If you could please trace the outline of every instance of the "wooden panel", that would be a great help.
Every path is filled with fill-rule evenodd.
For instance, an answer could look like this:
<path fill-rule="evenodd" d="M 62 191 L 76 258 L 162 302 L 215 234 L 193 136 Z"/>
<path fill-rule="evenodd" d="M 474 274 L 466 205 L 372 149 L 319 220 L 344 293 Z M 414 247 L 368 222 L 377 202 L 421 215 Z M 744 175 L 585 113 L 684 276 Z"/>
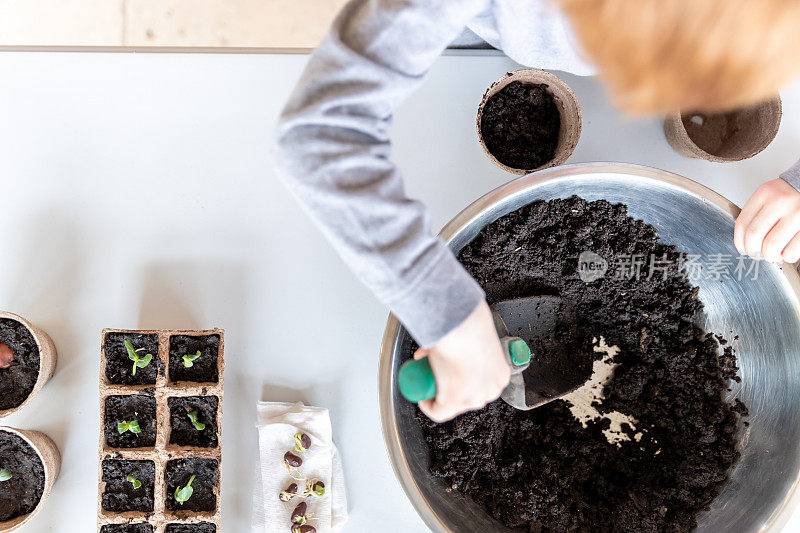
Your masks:
<path fill-rule="evenodd" d="M 319 43 L 334 17 L 347 0 L 0 0 L 0 46 L 4 46 L 194 47 L 312 49 Z"/>
<path fill-rule="evenodd" d="M 129 0 L 127 5 L 126 46 L 238 47 L 314 48 L 324 35 L 334 16 L 344 4 L 344 0 Z"/>
<path fill-rule="evenodd" d="M 120 46 L 123 42 L 124 0 L 0 0 L 0 45 L 13 45 L 36 46 L 42 45 L 61 46 Z"/>

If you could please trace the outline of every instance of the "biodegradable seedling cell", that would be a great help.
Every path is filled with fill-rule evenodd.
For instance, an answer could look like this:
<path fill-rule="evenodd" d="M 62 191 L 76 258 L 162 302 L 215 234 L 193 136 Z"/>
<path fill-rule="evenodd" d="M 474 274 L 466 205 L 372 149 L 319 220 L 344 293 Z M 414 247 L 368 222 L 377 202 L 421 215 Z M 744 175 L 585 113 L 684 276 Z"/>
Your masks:
<path fill-rule="evenodd" d="M 154 527 L 149 524 L 140 523 L 138 524 L 129 524 L 107 525 L 101 527 L 100 533 L 154 533 Z"/>
<path fill-rule="evenodd" d="M 137 331 L 104 330 L 102 340 L 100 386 L 104 422 L 100 445 L 100 466 L 101 494 L 98 507 L 98 530 L 102 533 L 151 531 L 155 533 L 205 533 L 218 531 L 220 520 L 219 503 L 221 475 L 221 434 L 224 361 L 224 332 L 220 330 L 188 331 L 157 330 Z M 163 364 L 161 372 L 155 372 L 155 383 L 119 383 L 118 375 L 107 370 L 112 366 L 108 357 L 115 356 L 111 346 L 121 346 L 125 351 L 125 372 L 132 369 L 134 363 L 125 347 L 125 340 L 129 341 L 134 349 L 145 348 L 140 354 L 153 354 L 150 365 L 137 369 L 136 376 L 151 365 Z M 138 507 L 109 504 L 116 493 L 133 494 L 147 488 L 152 484 L 152 508 Z M 133 473 L 129 465 L 152 464 L 153 471 Z M 177 380 L 173 372 L 193 371 L 191 380 L 184 374 Z M 185 489 L 189 485 L 190 489 L 181 492 L 182 505 L 176 499 L 176 490 Z M 188 365 L 184 365 L 184 355 L 199 352 L 199 356 L 187 359 Z M 173 365 L 173 356 L 180 364 L 180 370 Z M 143 484 L 139 489 L 129 477 Z M 122 423 L 129 424 L 135 422 L 133 431 Z"/>
<path fill-rule="evenodd" d="M 219 378 L 219 367 L 220 335 L 213 334 L 200 336 L 184 335 L 175 335 L 170 338 L 169 355 L 169 364 L 170 382 L 218 383 Z"/>
<path fill-rule="evenodd" d="M 107 459 L 102 462 L 102 481 L 104 485 L 102 496 L 102 510 L 111 512 L 120 513 L 130 511 L 152 512 L 154 508 L 155 464 L 152 460 L 127 460 Z"/>
<path fill-rule="evenodd" d="M 191 397 L 174 397 L 168 398 L 168 405 L 170 412 L 170 444 L 182 446 L 195 446 L 207 448 L 213 448 L 218 445 L 217 416 L 219 401 L 216 396 L 195 396 Z"/>
<path fill-rule="evenodd" d="M 215 491 L 219 478 L 219 465 L 216 459 L 177 459 L 167 462 L 165 475 L 167 488 L 166 497 L 166 509 L 175 511 L 213 512 L 217 505 L 217 499 Z M 190 495 L 180 492 L 190 485 L 192 489 Z"/>
<path fill-rule="evenodd" d="M 109 383 L 125 385 L 155 385 L 157 378 L 163 371 L 163 361 L 158 357 L 159 351 L 158 335 L 153 334 L 113 333 L 106 336 L 103 346 L 105 358 L 105 373 Z M 148 354 L 151 358 L 147 363 Z M 136 363 L 132 357 L 137 358 Z"/>
<path fill-rule="evenodd" d="M 165 533 L 216 533 L 217 529 L 214 524 L 205 522 L 194 524 L 171 524 L 167 525 Z"/>
<path fill-rule="evenodd" d="M 134 394 L 110 396 L 106 398 L 104 408 L 104 431 L 106 443 L 110 448 L 140 448 L 153 447 L 156 442 L 156 400 L 154 396 L 146 392 Z"/>

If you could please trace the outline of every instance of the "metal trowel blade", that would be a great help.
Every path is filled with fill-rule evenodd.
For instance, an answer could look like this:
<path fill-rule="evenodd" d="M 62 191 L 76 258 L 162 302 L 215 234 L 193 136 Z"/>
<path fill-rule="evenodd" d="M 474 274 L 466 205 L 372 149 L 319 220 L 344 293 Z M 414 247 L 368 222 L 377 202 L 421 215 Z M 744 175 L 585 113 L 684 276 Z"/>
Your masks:
<path fill-rule="evenodd" d="M 528 368 L 520 372 L 512 372 L 511 380 L 501 396 L 504 401 L 517 409 L 526 410 L 536 408 L 573 391 L 583 385 L 591 376 L 591 353 L 587 354 L 576 348 L 576 340 L 583 338 L 578 317 L 569 304 L 560 297 L 547 295 L 527 297 L 497 302 L 491 306 L 499 336 L 519 337 L 527 342 L 533 354 Z"/>

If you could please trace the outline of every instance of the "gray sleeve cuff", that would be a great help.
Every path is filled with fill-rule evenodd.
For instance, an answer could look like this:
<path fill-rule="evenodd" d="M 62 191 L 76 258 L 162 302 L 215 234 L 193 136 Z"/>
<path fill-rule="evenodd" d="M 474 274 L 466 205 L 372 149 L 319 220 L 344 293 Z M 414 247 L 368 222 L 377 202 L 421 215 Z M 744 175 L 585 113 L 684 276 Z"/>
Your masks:
<path fill-rule="evenodd" d="M 788 183 L 797 190 L 800 191 L 800 160 L 791 167 L 780 175 L 780 179 L 781 178 Z"/>
<path fill-rule="evenodd" d="M 478 306 L 485 298 L 484 291 L 476 281 L 470 276 L 442 241 L 434 260 L 417 274 L 417 279 L 398 297 L 386 302 L 393 312 L 414 338 L 422 347 L 431 347 L 462 323 Z"/>

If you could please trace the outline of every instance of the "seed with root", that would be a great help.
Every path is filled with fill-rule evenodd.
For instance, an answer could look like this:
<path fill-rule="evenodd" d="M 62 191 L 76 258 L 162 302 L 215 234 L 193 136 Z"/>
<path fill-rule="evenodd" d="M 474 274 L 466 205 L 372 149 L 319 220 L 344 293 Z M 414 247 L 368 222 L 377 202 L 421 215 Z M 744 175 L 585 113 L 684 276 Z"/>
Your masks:
<path fill-rule="evenodd" d="M 288 488 L 282 491 L 279 496 L 280 500 L 284 502 L 288 502 L 297 495 L 297 491 L 298 487 L 296 483 L 292 483 Z"/>
<path fill-rule="evenodd" d="M 325 487 L 324 483 L 320 480 L 313 480 L 307 481 L 306 488 L 307 492 L 311 495 L 321 497 L 325 495 Z"/>
<path fill-rule="evenodd" d="M 300 453 L 307 451 L 311 446 L 311 439 L 306 433 L 299 432 L 294 435 L 295 446 L 295 450 Z"/>
<path fill-rule="evenodd" d="M 296 468 L 302 466 L 302 459 L 295 455 L 290 452 L 286 452 L 284 456 L 284 463 L 288 466 L 286 467 L 291 467 Z"/>
<path fill-rule="evenodd" d="M 306 525 L 297 524 L 293 524 L 291 530 L 292 533 L 316 533 L 316 529 L 313 526 L 305 524 Z"/>
<path fill-rule="evenodd" d="M 307 504 L 304 502 L 300 502 L 297 506 L 292 513 L 291 518 L 292 523 L 300 525 L 306 524 L 307 520 L 306 512 L 307 510 Z"/>
<path fill-rule="evenodd" d="M 14 353 L 12 349 L 7 345 L 3 343 L 0 343 L 0 369 L 4 369 L 9 368 L 14 360 Z"/>

